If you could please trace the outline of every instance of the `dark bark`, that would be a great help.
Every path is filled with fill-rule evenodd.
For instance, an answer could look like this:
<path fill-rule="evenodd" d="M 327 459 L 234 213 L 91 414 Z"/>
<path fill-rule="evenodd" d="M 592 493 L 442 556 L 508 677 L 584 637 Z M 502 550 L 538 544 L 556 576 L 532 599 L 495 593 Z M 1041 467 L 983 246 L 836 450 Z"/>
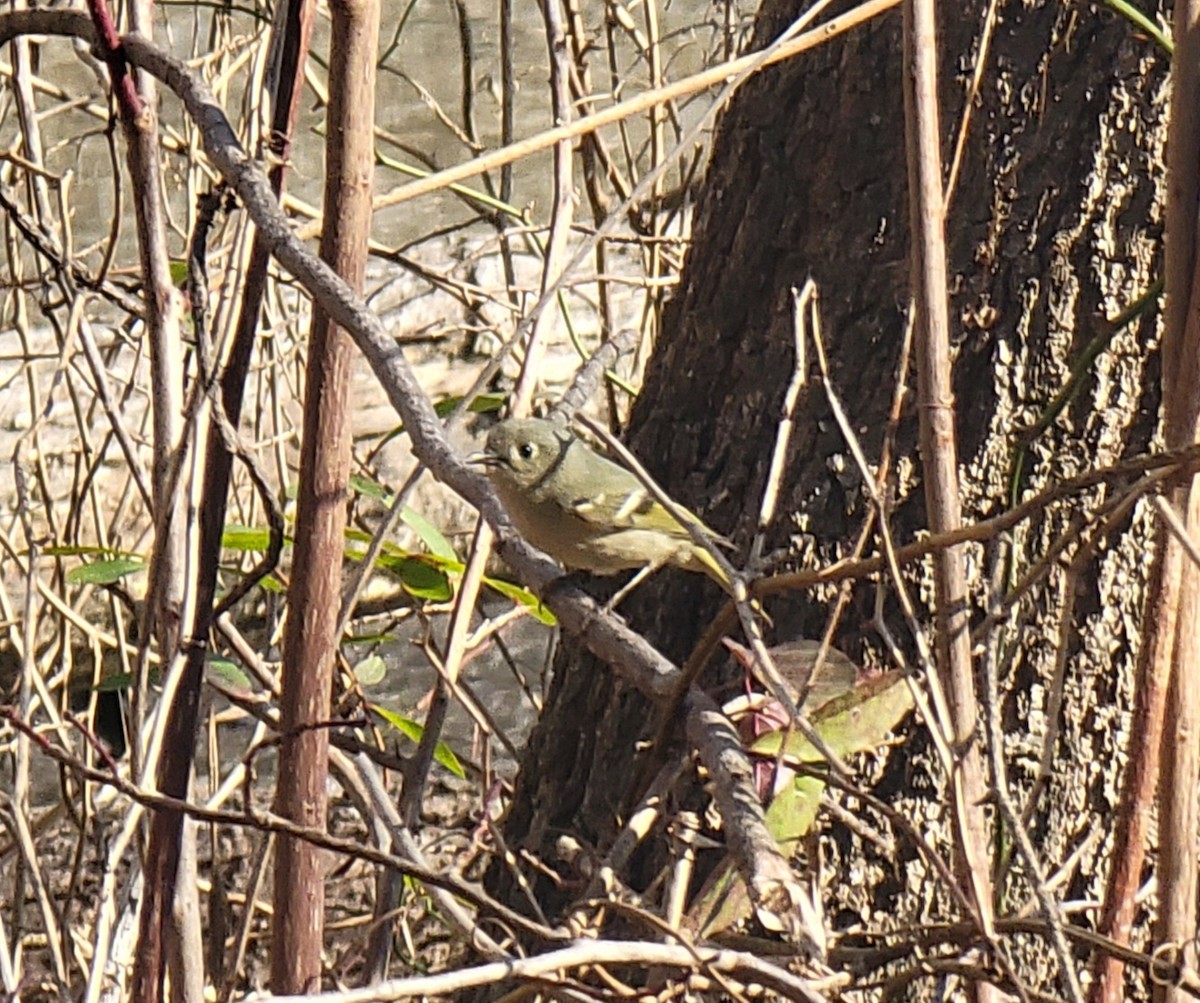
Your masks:
<path fill-rule="evenodd" d="M 834 378 L 870 461 L 879 459 L 910 296 L 899 10 L 823 47 L 761 74 L 742 89 L 721 121 L 695 221 L 693 245 L 631 420 L 629 444 L 670 492 L 744 546 L 752 532 L 792 358 L 791 289 L 812 275 L 820 285 L 825 338 Z M 1011 455 L 1020 429 L 1031 424 L 1058 392 L 1103 318 L 1116 316 L 1152 283 L 1159 267 L 1165 57 L 1109 12 L 1086 6 L 1002 0 L 947 225 L 964 515 L 971 522 L 1008 509 Z M 1118 782 L 1146 565 L 1147 537 L 1141 509 L 1087 564 L 1067 607 L 1060 572 L 1033 590 L 1004 646 L 1000 667 L 1013 784 L 1029 786 L 1045 733 L 1055 649 L 1062 637 L 1068 648 L 1055 768 L 1031 825 L 1050 871 L 1095 830 L 1103 833 L 1063 891 L 1064 897 L 1101 897 Z M 657 727 L 648 704 L 615 686 L 607 670 L 570 653 L 561 659 L 544 718 L 532 739 L 507 829 L 508 841 L 552 860 L 556 834 L 565 829 L 606 849 L 639 771 L 633 743 Z M 1155 312 L 1151 311 L 1115 337 L 1068 408 L 1030 448 L 1024 492 L 1148 449 L 1159 411 Z M 769 543 L 791 547 L 797 567 L 825 564 L 847 553 L 869 509 L 859 476 L 817 381 L 803 396 L 785 482 L 786 506 Z M 836 900 L 825 903 L 833 926 L 946 917 L 945 900 L 902 868 L 915 854 L 901 839 L 900 860 L 886 861 L 832 825 L 834 866 L 856 858 L 868 879 L 855 885 L 834 881 Z M 635 625 L 674 660 L 684 658 L 720 600 L 715 590 L 693 576 L 662 574 L 624 607 Z M 942 114 L 945 162 L 951 162 L 987 4 L 942 5 Z M 879 792 L 921 820 L 942 785 L 915 720 L 879 776 Z M 898 430 L 893 528 L 906 542 L 925 524 L 914 411 L 908 407 Z M 868 664 L 884 664 L 884 649 L 871 628 L 877 584 L 858 583 L 836 643 Z M 821 636 L 832 591 L 771 599 L 776 639 Z M 1081 511 L 1064 503 L 1016 537 L 1014 574 L 1023 575 Z M 754 39 L 760 48 L 797 14 L 792 0 L 765 0 Z M 993 548 L 971 547 L 972 619 L 980 621 Z M 898 638 L 906 633 L 888 588 L 888 622 Z M 1029 886 L 1009 881 L 1009 894 L 1025 899 Z"/>

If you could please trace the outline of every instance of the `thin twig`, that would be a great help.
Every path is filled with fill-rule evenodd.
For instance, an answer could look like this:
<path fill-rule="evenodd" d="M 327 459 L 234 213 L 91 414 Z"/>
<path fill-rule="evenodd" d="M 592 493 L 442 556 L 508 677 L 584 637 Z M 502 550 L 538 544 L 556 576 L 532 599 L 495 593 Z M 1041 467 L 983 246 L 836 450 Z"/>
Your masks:
<path fill-rule="evenodd" d="M 477 886 L 453 875 L 435 871 L 398 855 L 383 852 L 362 844 L 358 839 L 332 836 L 320 828 L 299 825 L 273 813 L 257 809 L 250 802 L 239 812 L 215 809 L 147 790 L 116 774 L 89 767 L 72 754 L 51 743 L 9 708 L 0 707 L 0 716 L 19 731 L 29 736 L 42 753 L 86 780 L 113 788 L 142 808 L 175 811 L 199 821 L 238 827 L 250 827 L 267 833 L 286 834 L 322 849 L 383 866 L 395 868 L 421 882 L 444 889 L 469 902 L 482 912 L 495 914 L 515 928 L 524 930 L 549 942 L 564 939 L 566 935 L 533 922 L 493 900 Z"/>
<path fill-rule="evenodd" d="M 920 435 L 928 524 L 934 534 L 957 530 L 962 523 L 951 370 L 945 233 L 945 203 L 941 162 L 937 77 L 937 40 L 935 6 L 932 0 L 909 0 L 904 9 L 904 87 L 912 251 L 912 278 L 916 305 Z M 940 551 L 934 562 L 938 631 L 938 669 L 944 681 L 952 730 L 949 737 L 961 756 L 952 775 L 960 878 L 970 887 L 978 920 L 991 937 L 993 912 L 990 877 L 986 859 L 987 827 L 982 801 L 985 793 L 979 747 L 973 742 L 977 716 L 972 663 L 964 553 L 956 547 Z M 984 990 L 979 1000 L 995 998 Z"/>
<path fill-rule="evenodd" d="M 801 289 L 792 288 L 793 312 L 793 370 L 782 404 L 782 414 L 776 428 L 775 442 L 761 500 L 756 533 L 749 552 L 749 564 L 756 566 L 762 555 L 767 531 L 774 522 L 779 494 L 795 420 L 795 413 L 801 391 L 806 383 L 808 365 L 806 351 L 805 318 L 816 313 L 819 308 L 819 294 L 815 283 L 810 276 Z"/>
<path fill-rule="evenodd" d="M 612 106 L 568 125 L 547 130 L 539 135 L 447 169 L 379 197 L 375 202 L 375 211 L 431 193 L 451 184 L 497 168 L 645 111 L 654 106 L 724 83 L 726 90 L 717 104 L 724 105 L 731 90 L 754 73 L 825 43 L 899 5 L 902 0 L 868 0 L 851 11 L 787 41 L 776 42 L 765 51 L 738 58 Z M 806 13 L 799 23 L 810 23 L 813 15 L 828 4 L 822 1 Z M 635 190 L 631 202 L 640 199 L 646 192 Z M 677 147 L 691 142 L 689 130 Z M 647 174 L 649 188 L 655 175 Z M 299 235 L 310 237 L 306 230 Z"/>
<path fill-rule="evenodd" d="M 1059 964 L 1059 973 L 1072 1003 L 1083 1003 L 1083 996 L 1074 960 L 1064 932 L 1064 921 L 1059 904 L 1049 889 L 1045 869 L 1033 846 L 1029 831 L 1013 801 L 1008 782 L 1004 751 L 1005 747 L 1001 719 L 998 671 L 1000 630 L 992 630 L 983 659 L 982 703 L 988 735 L 987 745 L 993 773 L 993 791 L 1008 827 L 1008 834 L 1014 839 L 1028 870 L 1028 878 L 1047 922 L 1052 946 Z"/>
<path fill-rule="evenodd" d="M 643 941 L 610 941 L 588 940 L 562 949 L 528 958 L 492 963 L 441 974 L 389 980 L 365 989 L 329 992 L 320 995 L 320 1003 L 370 1003 L 451 995 L 479 986 L 489 986 L 513 980 L 544 984 L 548 987 L 562 987 L 562 973 L 577 968 L 601 965 L 664 966 L 702 972 L 706 970 L 743 976 L 802 1003 L 825 1003 L 823 996 L 809 988 L 806 981 L 781 968 L 751 954 L 719 949 L 648 943 Z M 247 1003 L 313 1003 L 311 996 L 275 996 L 263 994 L 247 998 Z"/>

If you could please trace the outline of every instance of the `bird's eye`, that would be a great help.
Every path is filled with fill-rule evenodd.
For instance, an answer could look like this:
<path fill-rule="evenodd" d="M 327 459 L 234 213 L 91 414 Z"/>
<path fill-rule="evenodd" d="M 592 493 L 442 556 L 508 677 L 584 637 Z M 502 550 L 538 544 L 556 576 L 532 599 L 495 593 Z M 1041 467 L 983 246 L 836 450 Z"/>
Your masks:
<path fill-rule="evenodd" d="M 532 459 L 535 453 L 535 446 L 531 443 L 523 443 L 518 448 L 518 455 L 523 459 L 527 460 Z"/>

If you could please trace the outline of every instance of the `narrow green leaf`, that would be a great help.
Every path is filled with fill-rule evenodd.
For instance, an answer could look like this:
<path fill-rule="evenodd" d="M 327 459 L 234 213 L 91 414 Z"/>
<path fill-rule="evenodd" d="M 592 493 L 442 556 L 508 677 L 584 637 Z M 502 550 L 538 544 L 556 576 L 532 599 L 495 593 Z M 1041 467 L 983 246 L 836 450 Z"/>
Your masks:
<path fill-rule="evenodd" d="M 536 619 L 547 626 L 553 627 L 557 625 L 557 620 L 549 609 L 542 604 L 540 599 L 526 588 L 494 578 L 485 577 L 484 581 L 490 588 L 516 603 L 526 607 L 527 611 Z"/>
<path fill-rule="evenodd" d="M 237 551 L 264 552 L 268 549 L 270 541 L 270 531 L 265 527 L 251 527 L 234 524 L 229 524 L 224 528 L 222 536 L 222 548 Z"/>
<path fill-rule="evenodd" d="M 110 693 L 126 691 L 132 688 L 137 681 L 135 673 L 111 672 L 104 675 L 92 688 L 97 693 Z M 148 673 L 148 681 L 153 686 L 160 685 L 162 678 L 162 672 L 159 666 L 150 666 Z"/>
<path fill-rule="evenodd" d="M 453 547 L 439 529 L 423 515 L 407 506 L 403 506 L 401 513 L 401 520 L 414 531 L 430 552 L 447 560 L 458 560 L 457 555 Z M 389 507 L 395 498 L 386 488 L 374 481 L 361 475 L 352 475 L 350 483 L 352 489 L 363 496 L 370 497 Z M 365 544 L 371 540 L 369 534 L 362 534 L 362 540 Z"/>
<path fill-rule="evenodd" d="M 457 561 L 459 556 L 447 539 L 436 526 L 422 515 L 405 505 L 401 513 L 401 519 L 409 528 L 413 530 L 431 553 L 446 560 Z"/>
<path fill-rule="evenodd" d="M 1127 0 L 1103 0 L 1109 7 L 1123 16 L 1153 39 L 1163 51 L 1169 55 L 1174 55 L 1174 41 L 1172 36 L 1167 34 L 1156 22 Z"/>
<path fill-rule="evenodd" d="M 401 635 L 396 631 L 373 632 L 349 634 L 343 637 L 342 643 L 346 645 L 360 645 L 365 644 L 376 645 L 401 641 Z"/>
<path fill-rule="evenodd" d="M 256 689 L 255 683 L 240 665 L 227 658 L 217 655 L 210 655 L 206 660 L 206 671 L 213 680 L 229 690 L 242 693 L 253 693 Z"/>
<path fill-rule="evenodd" d="M 390 492 L 375 480 L 359 474 L 355 474 L 350 477 L 349 485 L 351 490 L 356 493 L 376 500 L 385 505 L 390 505 L 392 500 Z"/>
<path fill-rule="evenodd" d="M 67 580 L 74 584 L 110 585 L 131 574 L 144 570 L 145 562 L 139 559 L 116 558 L 107 560 L 98 560 L 70 570 L 67 575 Z"/>
<path fill-rule="evenodd" d="M 350 542 L 363 545 L 363 551 L 352 552 L 350 556 L 361 556 L 373 538 L 372 534 L 364 530 L 351 526 L 347 526 L 344 530 L 344 538 Z"/>
<path fill-rule="evenodd" d="M 419 742 L 423 732 L 423 725 L 410 718 L 401 715 L 377 704 L 368 704 L 369 709 L 383 719 L 386 723 L 412 741 Z"/>
<path fill-rule="evenodd" d="M 396 730 L 415 743 L 419 743 L 424 733 L 424 728 L 420 723 L 391 711 L 376 704 L 367 704 L 368 708 Z M 434 759 L 450 772 L 461 779 L 465 779 L 466 773 L 461 763 L 448 745 L 439 740 L 435 748 Z"/>
<path fill-rule="evenodd" d="M 60 545 L 43 548 L 41 552 L 44 556 L 84 557 L 101 557 L 107 559 L 115 557 L 122 557 L 132 559 L 140 559 L 138 552 L 117 550 L 111 548 L 92 545 Z"/>
<path fill-rule="evenodd" d="M 503 406 L 507 399 L 507 395 L 483 393 L 473 398 L 468 408 L 472 413 L 492 413 L 498 411 Z M 462 400 L 462 395 L 451 395 L 434 404 L 435 411 L 439 417 L 444 418 L 448 416 L 458 407 Z"/>

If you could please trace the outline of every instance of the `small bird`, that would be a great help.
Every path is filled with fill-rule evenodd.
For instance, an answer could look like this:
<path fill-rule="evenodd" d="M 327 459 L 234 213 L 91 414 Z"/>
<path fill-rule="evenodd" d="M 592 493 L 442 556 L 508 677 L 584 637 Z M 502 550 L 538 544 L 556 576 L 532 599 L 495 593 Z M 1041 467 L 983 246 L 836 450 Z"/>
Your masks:
<path fill-rule="evenodd" d="M 544 418 L 502 420 L 488 432 L 485 451 L 473 455 L 470 460 L 486 467 L 489 479 L 522 537 L 567 567 L 606 576 L 635 567 L 647 572 L 667 564 L 706 574 L 730 593 L 731 583 L 714 556 L 694 542 L 686 526 L 652 496 L 645 486 L 629 471 L 597 453 L 564 426 Z M 698 527 L 718 544 L 730 545 L 693 516 Z"/>

